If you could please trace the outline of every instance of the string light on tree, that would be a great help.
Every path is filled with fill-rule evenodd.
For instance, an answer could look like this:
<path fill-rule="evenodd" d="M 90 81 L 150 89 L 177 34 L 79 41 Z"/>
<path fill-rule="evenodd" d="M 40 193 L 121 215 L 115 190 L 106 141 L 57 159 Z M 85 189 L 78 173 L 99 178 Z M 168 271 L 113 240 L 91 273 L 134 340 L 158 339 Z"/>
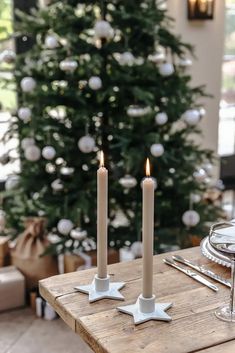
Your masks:
<path fill-rule="evenodd" d="M 137 184 L 137 179 L 132 176 L 127 174 L 127 175 L 123 176 L 125 177 L 120 178 L 119 182 L 124 188 L 129 189 L 134 188 Z"/>
<path fill-rule="evenodd" d="M 54 180 L 51 184 L 51 188 L 55 191 L 57 192 L 58 191 L 62 191 L 64 188 L 64 186 L 61 180 L 59 179 Z"/>
<path fill-rule="evenodd" d="M 78 65 L 77 61 L 76 61 L 68 58 L 60 62 L 59 66 L 62 71 L 68 72 L 72 73 L 77 69 Z"/>

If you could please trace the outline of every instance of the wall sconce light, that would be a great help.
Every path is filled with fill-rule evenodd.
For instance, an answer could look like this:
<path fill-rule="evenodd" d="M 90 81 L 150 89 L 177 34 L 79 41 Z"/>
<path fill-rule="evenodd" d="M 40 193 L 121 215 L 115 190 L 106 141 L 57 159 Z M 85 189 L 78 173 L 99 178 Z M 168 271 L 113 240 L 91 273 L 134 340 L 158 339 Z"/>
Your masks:
<path fill-rule="evenodd" d="M 214 17 L 214 12 L 215 0 L 187 0 L 188 10 L 188 19 L 191 20 L 212 20 Z"/>

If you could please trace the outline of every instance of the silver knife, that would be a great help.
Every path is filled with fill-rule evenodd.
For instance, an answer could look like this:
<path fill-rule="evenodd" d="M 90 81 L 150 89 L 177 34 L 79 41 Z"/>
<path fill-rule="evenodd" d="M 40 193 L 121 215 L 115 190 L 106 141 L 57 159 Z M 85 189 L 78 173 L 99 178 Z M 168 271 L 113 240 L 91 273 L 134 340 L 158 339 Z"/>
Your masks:
<path fill-rule="evenodd" d="M 173 255 L 172 258 L 176 261 L 185 264 L 203 274 L 206 276 L 211 278 L 221 283 L 230 288 L 231 288 L 231 283 L 226 279 L 214 273 L 213 271 L 206 269 L 202 266 L 198 265 L 197 264 L 182 257 L 178 255 Z"/>
<path fill-rule="evenodd" d="M 218 291 L 218 287 L 201 276 L 192 271 L 188 269 L 186 269 L 179 265 L 175 263 L 172 259 L 166 258 L 162 260 L 165 261 L 163 262 L 175 268 L 184 273 L 195 280 L 203 284 L 211 289 L 215 291 Z"/>

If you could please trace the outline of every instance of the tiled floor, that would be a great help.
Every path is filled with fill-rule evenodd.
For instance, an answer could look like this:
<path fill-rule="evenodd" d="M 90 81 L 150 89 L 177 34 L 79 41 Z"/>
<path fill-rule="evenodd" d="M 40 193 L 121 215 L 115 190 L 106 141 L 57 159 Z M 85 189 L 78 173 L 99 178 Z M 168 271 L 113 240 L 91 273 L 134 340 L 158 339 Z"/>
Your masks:
<path fill-rule="evenodd" d="M 0 353 L 92 353 L 88 346 L 82 341 L 78 335 L 73 332 L 63 323 L 61 319 L 57 319 L 53 321 L 48 321 L 41 319 L 35 317 L 30 308 L 25 308 L 6 312 L 4 313 L 0 313 Z"/>

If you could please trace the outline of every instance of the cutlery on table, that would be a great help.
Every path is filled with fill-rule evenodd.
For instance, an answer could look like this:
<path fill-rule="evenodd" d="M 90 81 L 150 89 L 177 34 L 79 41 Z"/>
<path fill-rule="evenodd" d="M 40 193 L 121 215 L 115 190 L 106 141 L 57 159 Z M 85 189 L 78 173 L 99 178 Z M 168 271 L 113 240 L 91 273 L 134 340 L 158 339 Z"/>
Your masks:
<path fill-rule="evenodd" d="M 216 286 L 212 283 L 196 273 L 177 264 L 171 259 L 167 258 L 163 259 L 163 262 L 177 269 L 195 280 L 206 286 L 211 289 L 215 291 L 218 291 L 218 287 Z"/>
<path fill-rule="evenodd" d="M 197 264 L 178 255 L 173 255 L 172 258 L 176 261 L 186 265 L 194 269 L 208 277 L 212 278 L 214 280 L 219 282 L 219 283 L 223 284 L 228 287 L 231 288 L 231 284 L 228 280 L 208 269 L 204 268 L 204 267 Z"/>

